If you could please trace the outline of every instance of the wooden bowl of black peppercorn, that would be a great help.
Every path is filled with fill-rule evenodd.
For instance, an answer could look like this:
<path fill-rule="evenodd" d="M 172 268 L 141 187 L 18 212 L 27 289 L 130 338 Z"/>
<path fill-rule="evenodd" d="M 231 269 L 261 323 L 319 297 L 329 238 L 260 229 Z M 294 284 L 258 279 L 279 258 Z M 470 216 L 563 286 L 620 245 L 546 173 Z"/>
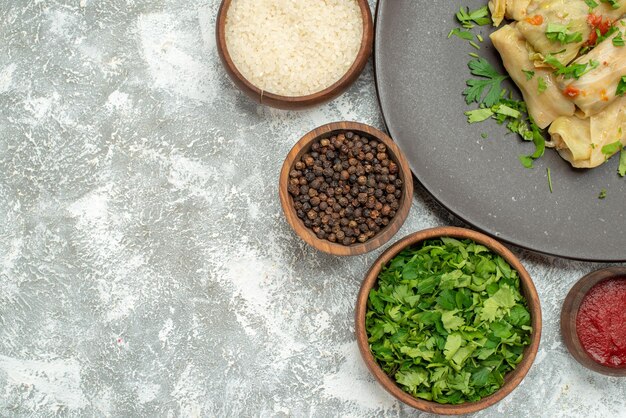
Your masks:
<path fill-rule="evenodd" d="M 294 146 L 285 159 L 280 175 L 279 188 L 280 201 L 287 220 L 296 233 L 308 244 L 319 250 L 330 254 L 344 256 L 364 254 L 383 245 L 396 233 L 405 221 L 411 206 L 413 191 L 412 177 L 407 160 L 401 151 L 388 135 L 368 125 L 356 122 L 336 122 L 321 126 L 303 136 Z"/>

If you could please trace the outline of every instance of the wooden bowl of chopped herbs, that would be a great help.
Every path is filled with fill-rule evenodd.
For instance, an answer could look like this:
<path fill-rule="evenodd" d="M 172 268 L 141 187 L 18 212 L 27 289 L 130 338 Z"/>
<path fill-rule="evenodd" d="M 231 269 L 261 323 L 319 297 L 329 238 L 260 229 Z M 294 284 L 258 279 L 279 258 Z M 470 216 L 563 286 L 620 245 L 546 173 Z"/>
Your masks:
<path fill-rule="evenodd" d="M 452 227 L 441 227 L 416 232 L 395 243 L 378 258 L 367 274 L 358 296 L 356 311 L 356 334 L 359 348 L 366 365 L 382 386 L 396 398 L 417 409 L 435 414 L 454 415 L 472 413 L 488 407 L 503 399 L 520 383 L 531 367 L 538 349 L 542 327 L 540 302 L 534 285 L 528 273 L 515 255 L 497 241 L 483 234 L 467 229 Z"/>

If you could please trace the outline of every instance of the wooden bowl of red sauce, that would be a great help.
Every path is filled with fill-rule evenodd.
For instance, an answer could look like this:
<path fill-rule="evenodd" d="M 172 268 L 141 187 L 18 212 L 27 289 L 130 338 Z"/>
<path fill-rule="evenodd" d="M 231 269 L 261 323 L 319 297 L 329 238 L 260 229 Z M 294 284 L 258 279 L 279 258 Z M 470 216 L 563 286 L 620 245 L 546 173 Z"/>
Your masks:
<path fill-rule="evenodd" d="M 626 267 L 610 267 L 595 271 L 581 278 L 572 288 L 565 299 L 561 313 L 561 331 L 566 345 L 569 351 L 576 360 L 584 366 L 599 373 L 611 376 L 626 377 Z"/>

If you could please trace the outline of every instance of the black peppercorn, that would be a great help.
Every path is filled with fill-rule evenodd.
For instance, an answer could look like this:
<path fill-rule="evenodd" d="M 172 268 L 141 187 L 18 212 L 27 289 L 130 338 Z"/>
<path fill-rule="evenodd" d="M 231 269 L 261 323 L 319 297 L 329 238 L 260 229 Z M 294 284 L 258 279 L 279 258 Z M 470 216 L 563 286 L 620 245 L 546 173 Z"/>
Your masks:
<path fill-rule="evenodd" d="M 288 190 L 290 194 L 294 196 L 298 196 L 300 193 L 300 188 L 292 184 L 291 183 L 288 187 Z"/>
<path fill-rule="evenodd" d="M 383 227 L 389 224 L 399 207 L 398 201 L 401 197 L 402 181 L 397 178 L 398 166 L 387 152 L 387 147 L 376 140 L 347 132 L 316 141 L 312 144 L 309 152 L 304 154 L 289 173 L 288 193 L 292 196 L 297 215 L 318 238 L 346 245 L 365 242 L 376 235 Z"/>

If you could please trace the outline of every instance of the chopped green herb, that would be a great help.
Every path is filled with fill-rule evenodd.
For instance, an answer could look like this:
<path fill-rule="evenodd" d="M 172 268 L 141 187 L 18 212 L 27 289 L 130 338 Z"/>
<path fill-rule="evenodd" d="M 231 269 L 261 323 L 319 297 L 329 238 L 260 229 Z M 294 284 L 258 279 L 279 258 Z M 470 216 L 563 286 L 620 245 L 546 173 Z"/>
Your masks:
<path fill-rule="evenodd" d="M 459 28 L 454 28 L 449 32 L 448 37 L 449 38 L 454 35 L 461 39 L 468 40 L 473 40 L 474 35 L 470 32 L 466 30 L 463 30 Z"/>
<path fill-rule="evenodd" d="M 594 9 L 594 8 L 598 7 L 598 3 L 593 0 L 584 0 L 587 5 L 588 5 L 590 9 Z"/>
<path fill-rule="evenodd" d="M 402 251 L 383 267 L 378 277 L 377 287 L 369 292 L 365 323 L 372 355 L 385 373 L 395 380 L 402 389 L 415 397 L 442 403 L 453 404 L 476 401 L 492 394 L 504 384 L 504 376 L 516 367 L 523 358 L 524 347 L 530 344 L 531 318 L 526 302 L 520 291 L 520 280 L 517 272 L 503 259 L 485 247 L 470 240 L 443 238 L 430 240 Z"/>
<path fill-rule="evenodd" d="M 538 81 L 538 91 L 540 94 L 544 92 L 547 88 L 547 83 L 546 85 L 545 79 L 540 77 L 537 81 Z"/>
<path fill-rule="evenodd" d="M 530 130 L 531 138 L 535 146 L 535 151 L 533 154 L 526 156 L 520 156 L 520 160 L 525 168 L 533 168 L 533 161 L 543 156 L 545 152 L 545 139 L 542 134 L 538 126 L 529 118 L 530 123 L 531 127 Z"/>
<path fill-rule="evenodd" d="M 481 133 L 481 137 L 484 139 L 488 138 L 488 134 L 486 133 Z"/>
<path fill-rule="evenodd" d="M 469 8 L 463 9 L 461 6 L 460 11 L 456 13 L 456 17 L 463 27 L 469 29 L 473 28 L 475 24 L 481 26 L 487 25 L 492 23 L 489 12 L 488 6 L 484 6 L 480 8 L 470 12 Z"/>
<path fill-rule="evenodd" d="M 469 53 L 468 55 L 474 58 L 477 58 L 478 60 L 479 56 L 479 55 L 475 53 L 471 52 L 473 53 Z"/>
<path fill-rule="evenodd" d="M 620 140 L 618 140 L 614 142 L 603 146 L 601 150 L 601 151 L 606 157 L 610 157 L 623 148 L 622 144 Z"/>
<path fill-rule="evenodd" d="M 470 104 L 474 102 L 483 104 L 488 107 L 495 105 L 500 99 L 502 90 L 501 86 L 501 82 L 509 76 L 500 74 L 492 67 L 486 59 L 482 58 L 478 58 L 469 61 L 468 66 L 472 74 L 484 78 L 480 79 L 469 79 L 466 83 L 469 87 L 462 93 L 466 98 L 466 103 Z"/>
<path fill-rule="evenodd" d="M 555 54 L 550 53 L 544 58 L 544 62 L 550 65 L 556 69 L 559 70 L 563 69 L 566 67 L 554 56 Z"/>
<path fill-rule="evenodd" d="M 557 59 L 552 54 L 548 54 L 544 60 L 544 62 L 554 67 L 557 70 L 553 73 L 556 75 L 563 75 L 565 79 L 578 78 L 599 66 L 599 61 L 594 60 L 590 60 L 586 63 L 577 64 L 573 64 L 566 66 L 560 63 L 561 62 Z"/>
<path fill-rule="evenodd" d="M 519 111 L 508 106 L 502 103 L 500 103 L 493 106 L 492 109 L 495 113 L 516 119 L 520 117 L 521 115 Z"/>
<path fill-rule="evenodd" d="M 483 121 L 493 116 L 495 116 L 497 120 L 502 116 L 502 121 L 507 118 L 511 118 L 516 119 L 520 117 L 521 113 L 517 110 L 510 107 L 502 103 L 498 103 L 490 108 L 481 108 L 469 111 L 464 112 L 467 117 L 468 115 L 468 123 L 474 123 Z"/>
<path fill-rule="evenodd" d="M 522 72 L 526 75 L 526 79 L 527 81 L 532 79 L 535 75 L 535 72 L 531 70 L 522 70 Z"/>
<path fill-rule="evenodd" d="M 626 91 L 626 76 L 622 76 L 618 84 L 616 91 L 616 95 L 619 96 L 623 96 Z"/>
<path fill-rule="evenodd" d="M 549 167 L 547 169 L 547 174 L 548 184 L 550 192 L 551 193 L 553 193 L 553 189 L 551 175 L 551 171 Z"/>
<path fill-rule="evenodd" d="M 464 112 L 468 119 L 468 123 L 475 123 L 483 121 L 489 118 L 495 114 L 490 108 L 480 108 L 473 110 Z"/>
<path fill-rule="evenodd" d="M 600 192 L 598 198 L 601 199 L 605 199 L 607 195 L 607 193 L 606 189 L 602 188 Z"/>
<path fill-rule="evenodd" d="M 524 155 L 520 155 L 518 158 L 524 167 L 529 169 L 533 168 L 533 164 L 534 160 L 533 161 L 532 157 Z"/>
<path fill-rule="evenodd" d="M 617 32 L 619 33 L 613 37 L 612 42 L 614 46 L 619 47 L 623 47 L 625 44 L 623 37 L 621 32 Z"/>
<path fill-rule="evenodd" d="M 623 178 L 626 174 L 626 149 L 622 148 L 620 152 L 619 164 L 618 169 L 618 174 Z"/>
<path fill-rule="evenodd" d="M 620 1 L 618 0 L 600 0 L 601 2 L 609 4 L 613 9 L 618 9 L 620 6 Z"/>
<path fill-rule="evenodd" d="M 531 129 L 528 127 L 528 123 L 524 120 L 522 118 L 510 121 L 509 122 L 506 127 L 513 133 L 519 134 L 521 138 L 525 141 L 532 141 L 533 137 Z"/>
<path fill-rule="evenodd" d="M 476 36 L 479 41 L 482 42 L 484 41 L 484 37 L 483 39 L 482 35 L 478 34 Z"/>
<path fill-rule="evenodd" d="M 582 33 L 578 32 L 568 33 L 568 25 L 566 25 L 550 22 L 547 26 L 545 34 L 548 39 L 552 41 L 557 41 L 562 44 L 582 42 Z"/>
<path fill-rule="evenodd" d="M 615 26 L 611 26 L 603 35 L 597 27 L 595 30 L 596 36 L 596 40 L 594 44 L 591 46 L 596 46 L 620 30 Z"/>
<path fill-rule="evenodd" d="M 480 50 L 480 46 L 473 41 L 470 41 L 469 44 L 473 47 L 479 50 Z"/>

